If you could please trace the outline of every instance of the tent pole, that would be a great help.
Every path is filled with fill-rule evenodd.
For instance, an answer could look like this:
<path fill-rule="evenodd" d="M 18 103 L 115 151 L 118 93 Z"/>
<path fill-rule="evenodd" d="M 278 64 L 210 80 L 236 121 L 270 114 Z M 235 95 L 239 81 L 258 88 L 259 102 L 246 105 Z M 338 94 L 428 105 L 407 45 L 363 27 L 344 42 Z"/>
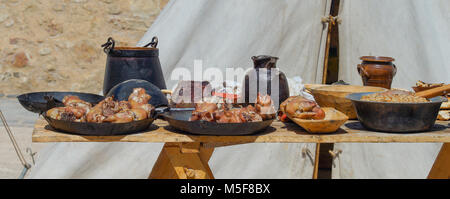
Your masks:
<path fill-rule="evenodd" d="M 323 71 L 322 80 L 322 84 L 326 84 L 327 77 L 328 61 L 329 53 L 331 38 L 331 34 L 332 26 L 336 25 L 335 24 L 335 19 L 334 17 L 330 15 L 330 16 L 322 18 L 322 22 L 328 24 L 327 39 L 326 43 L 324 60 Z"/>
<path fill-rule="evenodd" d="M 315 154 L 314 165 L 313 175 L 313 179 L 318 179 L 318 170 L 319 164 L 320 148 L 320 143 L 317 143 L 316 146 Z"/>

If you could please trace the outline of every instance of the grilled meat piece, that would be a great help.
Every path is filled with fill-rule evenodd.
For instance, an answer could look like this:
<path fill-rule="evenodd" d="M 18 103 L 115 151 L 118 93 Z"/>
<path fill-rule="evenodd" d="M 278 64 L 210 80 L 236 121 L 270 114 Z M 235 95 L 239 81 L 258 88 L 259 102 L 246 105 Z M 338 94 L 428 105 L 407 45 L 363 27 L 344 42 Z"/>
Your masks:
<path fill-rule="evenodd" d="M 146 93 L 145 89 L 141 88 L 134 88 L 132 94 L 130 94 L 128 101 L 130 105 L 131 109 L 144 109 L 142 110 L 146 111 L 147 115 L 146 117 L 149 118 L 152 116 L 155 108 L 150 104 L 148 104 L 148 103 L 151 98 L 151 96 Z"/>
<path fill-rule="evenodd" d="M 87 122 L 100 123 L 102 123 L 105 118 L 106 118 L 103 114 L 103 107 L 105 103 L 105 100 L 103 100 L 96 105 L 88 112 L 86 116 Z"/>
<path fill-rule="evenodd" d="M 87 116 L 87 122 L 95 122 L 99 123 L 104 122 L 118 123 L 122 123 L 134 121 L 141 120 L 149 118 L 153 114 L 154 108 L 151 104 L 147 104 L 149 99 L 150 99 L 149 95 L 145 93 L 145 90 L 141 89 L 144 91 L 144 94 L 140 94 L 137 92 L 132 92 L 138 95 L 129 98 L 133 100 L 132 102 L 122 101 L 118 102 L 113 100 L 113 97 L 106 98 L 98 104 L 91 109 Z M 139 104 L 144 102 L 145 104 Z M 140 91 L 135 89 L 135 91 Z"/>
<path fill-rule="evenodd" d="M 255 106 L 256 110 L 261 116 L 263 120 L 267 120 L 275 118 L 276 114 L 276 112 L 272 101 L 269 95 L 262 95 L 258 94 L 257 100 Z"/>
<path fill-rule="evenodd" d="M 148 104 L 148 102 L 151 98 L 151 96 L 146 93 L 145 89 L 141 88 L 134 88 L 132 93 L 130 95 L 128 99 L 128 101 L 133 109 L 140 106 L 144 104 Z"/>
<path fill-rule="evenodd" d="M 129 110 L 122 111 L 115 114 L 111 116 L 109 116 L 103 120 L 104 122 L 119 123 L 124 123 L 141 120 L 147 119 L 147 113 L 145 110 L 141 109 L 127 109 Z"/>
<path fill-rule="evenodd" d="M 86 113 L 89 112 L 90 108 L 92 108 L 92 104 L 91 104 L 88 102 L 81 100 L 78 96 L 74 96 L 68 95 L 70 96 L 65 96 L 62 101 L 65 107 L 75 107 L 84 109 Z"/>
<path fill-rule="evenodd" d="M 51 118 L 59 120 L 71 121 L 75 121 L 80 122 L 86 121 L 85 113 L 86 113 L 84 109 L 83 108 L 73 107 L 56 107 L 47 111 L 46 115 Z"/>
<path fill-rule="evenodd" d="M 190 116 L 190 121 L 204 120 L 207 121 L 214 121 L 215 119 L 216 110 L 218 110 L 218 108 L 216 104 L 212 103 L 197 103 L 199 104 L 195 104 L 195 109 L 192 113 L 191 118 Z"/>
<path fill-rule="evenodd" d="M 302 119 L 312 119 L 319 120 L 325 118 L 325 113 L 316 102 L 307 99 L 301 96 L 291 96 L 280 105 L 280 109 L 286 114 L 290 117 Z"/>
<path fill-rule="evenodd" d="M 232 109 L 230 110 L 222 110 L 217 113 L 216 118 L 216 122 L 219 123 L 241 123 L 246 122 L 241 119 L 240 110 L 238 109 Z"/>
<path fill-rule="evenodd" d="M 154 111 L 154 107 L 148 103 L 151 98 L 151 96 L 146 93 L 145 89 L 141 88 L 135 88 L 129 97 L 129 101 L 115 101 L 113 96 L 106 98 L 93 107 L 91 104 L 80 99 L 76 96 L 65 96 L 63 100 L 64 107 L 53 108 L 47 111 L 47 116 L 55 119 L 71 121 L 100 123 L 104 122 L 121 123 L 147 119 L 153 115 Z"/>
<path fill-rule="evenodd" d="M 120 107 L 118 102 L 116 101 L 114 101 L 113 97 L 107 97 L 109 98 L 105 98 L 104 103 L 102 105 L 102 115 L 106 116 L 107 117 L 113 115 L 118 112 L 120 111 Z"/>
<path fill-rule="evenodd" d="M 251 105 L 245 107 L 237 108 L 233 108 L 231 104 L 221 104 L 220 109 L 217 104 L 211 103 L 204 103 L 196 104 L 196 109 L 192 112 L 192 116 L 190 117 L 190 121 L 195 121 L 200 120 L 212 122 L 223 123 L 234 123 L 253 122 L 262 121 L 265 119 L 272 119 L 275 115 L 275 111 L 272 104 L 270 97 L 264 96 L 258 102 L 255 107 Z M 261 110 L 263 112 L 261 115 Z"/>
<path fill-rule="evenodd" d="M 263 121 L 263 119 L 261 115 L 257 113 L 257 112 L 256 108 L 251 105 L 248 106 L 240 109 L 239 110 L 239 116 L 242 121 L 247 122 L 254 122 Z"/>

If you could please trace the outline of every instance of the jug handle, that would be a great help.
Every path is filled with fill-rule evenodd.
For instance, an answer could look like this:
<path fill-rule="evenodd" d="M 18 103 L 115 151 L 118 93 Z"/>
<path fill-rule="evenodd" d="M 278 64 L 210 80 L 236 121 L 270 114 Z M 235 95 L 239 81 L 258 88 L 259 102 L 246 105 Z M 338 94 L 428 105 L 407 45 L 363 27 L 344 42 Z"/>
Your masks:
<path fill-rule="evenodd" d="M 101 47 L 103 47 L 103 51 L 107 54 L 112 50 L 113 50 L 115 46 L 115 42 L 112 37 L 109 37 L 106 43 L 102 44 Z"/>
<path fill-rule="evenodd" d="M 394 69 L 393 72 L 393 76 L 395 76 L 397 71 L 396 65 L 394 63 L 393 65 Z"/>
<path fill-rule="evenodd" d="M 363 75 L 366 76 L 368 78 L 370 78 L 370 75 L 366 72 L 368 71 L 365 71 L 363 67 L 362 68 L 361 64 L 358 64 L 357 67 L 358 72 L 362 77 Z"/>
<path fill-rule="evenodd" d="M 158 43 L 158 38 L 155 36 L 154 36 L 151 41 L 151 42 L 145 45 L 144 47 L 152 46 L 150 47 L 155 48 L 156 48 Z"/>

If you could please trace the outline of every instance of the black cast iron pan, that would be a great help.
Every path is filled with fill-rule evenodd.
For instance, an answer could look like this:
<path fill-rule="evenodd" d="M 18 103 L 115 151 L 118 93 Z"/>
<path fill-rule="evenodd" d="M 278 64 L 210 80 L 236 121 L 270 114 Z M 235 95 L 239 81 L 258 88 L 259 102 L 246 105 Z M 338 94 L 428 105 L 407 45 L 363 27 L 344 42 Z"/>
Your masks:
<path fill-rule="evenodd" d="M 161 116 L 173 127 L 179 130 L 187 132 L 191 134 L 206 135 L 224 136 L 245 135 L 255 134 L 256 133 L 267 128 L 274 120 L 274 119 L 258 122 L 236 123 L 221 123 L 202 121 L 189 121 L 193 110 L 193 108 L 171 108 L 170 110 L 162 113 Z"/>
<path fill-rule="evenodd" d="M 17 96 L 19 102 L 24 108 L 32 112 L 41 114 L 50 109 L 56 107 L 60 107 L 64 106 L 62 103 L 63 98 L 68 95 L 78 96 L 81 99 L 92 104 L 96 104 L 105 98 L 102 96 L 88 93 L 70 92 L 31 92 L 33 93 L 28 93 Z"/>
<path fill-rule="evenodd" d="M 42 115 L 46 120 L 52 128 L 66 133 L 79 135 L 100 136 L 124 135 L 131 134 L 148 129 L 153 122 L 157 116 L 157 112 L 154 111 L 149 119 L 142 120 L 125 123 L 100 123 L 80 122 L 76 122 L 61 120 L 57 120 L 46 116 L 45 111 Z"/>
<path fill-rule="evenodd" d="M 80 135 L 97 136 L 101 136 L 124 135 L 131 134 L 148 129 L 154 120 L 155 116 L 152 116 L 152 118 L 126 123 L 98 123 L 78 122 L 74 122 L 61 120 L 57 120 L 43 115 L 43 116 L 47 121 L 52 128 L 59 130 L 66 133 Z"/>
<path fill-rule="evenodd" d="M 52 128 L 70 134 L 97 136 L 122 135 L 136 133 L 148 129 L 158 115 L 156 110 L 149 119 L 124 123 L 98 123 L 76 122 L 52 119 L 44 114 L 51 108 L 64 106 L 61 101 L 67 95 L 74 95 L 78 96 L 83 100 L 89 102 L 94 105 L 104 99 L 105 97 L 91 94 L 70 92 L 41 92 L 37 94 L 31 93 L 22 95 L 18 97 L 22 105 L 28 110 L 39 113 L 44 117 Z M 114 100 L 127 100 L 133 89 L 133 88 L 143 87 L 152 97 L 149 103 L 156 107 L 167 105 L 167 100 L 159 88 L 144 80 L 128 80 L 114 87 L 110 92 L 108 96 L 114 96 Z"/>
<path fill-rule="evenodd" d="M 161 90 L 160 88 L 149 82 L 145 80 L 133 79 L 131 79 L 118 84 L 112 88 L 110 90 L 106 95 L 106 97 L 113 96 L 114 96 L 115 99 L 120 101 L 127 100 L 129 96 L 132 92 L 134 88 L 143 88 L 147 91 L 145 92 L 151 96 L 149 103 L 150 104 L 151 104 L 155 107 L 167 106 L 169 104 L 167 99 L 165 95 Z"/>
<path fill-rule="evenodd" d="M 416 132 L 421 132 L 430 130 L 433 126 L 436 120 L 442 102 L 447 101 L 445 97 L 436 97 L 429 99 L 429 102 L 415 103 L 394 103 L 384 102 L 364 101 L 360 97 L 374 93 L 373 91 L 368 93 L 356 93 L 348 95 L 346 98 L 351 100 L 356 110 L 358 119 L 364 127 L 370 130 L 386 132 L 395 132 L 399 133 Z"/>

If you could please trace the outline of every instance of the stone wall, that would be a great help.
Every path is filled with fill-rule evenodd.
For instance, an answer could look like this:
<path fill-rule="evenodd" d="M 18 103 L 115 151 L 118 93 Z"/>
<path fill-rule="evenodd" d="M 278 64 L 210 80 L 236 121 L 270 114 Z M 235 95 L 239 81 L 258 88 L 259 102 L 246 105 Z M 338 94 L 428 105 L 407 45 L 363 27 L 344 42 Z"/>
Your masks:
<path fill-rule="evenodd" d="M 113 37 L 120 46 L 132 46 L 136 44 L 156 18 L 163 7 L 167 4 L 168 0 L 0 0 L 0 95 L 16 94 L 33 91 L 46 91 L 50 90 L 90 92 L 95 93 L 101 92 L 106 58 L 100 46 L 105 43 L 108 37 Z"/>

